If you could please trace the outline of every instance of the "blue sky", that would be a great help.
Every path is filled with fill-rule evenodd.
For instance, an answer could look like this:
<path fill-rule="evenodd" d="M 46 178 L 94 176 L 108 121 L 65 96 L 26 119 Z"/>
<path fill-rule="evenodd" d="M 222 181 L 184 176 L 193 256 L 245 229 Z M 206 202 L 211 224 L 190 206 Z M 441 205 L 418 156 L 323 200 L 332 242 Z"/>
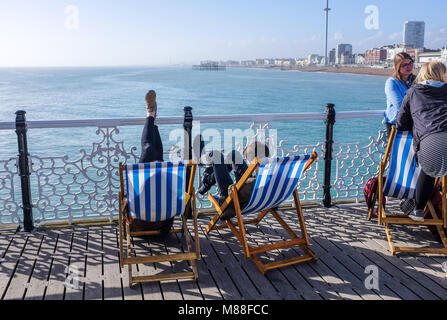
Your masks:
<path fill-rule="evenodd" d="M 20 0 L 8 1 L 2 0 L 0 4 L 0 66 L 92 66 L 192 64 L 203 60 L 252 59 L 264 57 L 278 58 L 305 57 L 311 53 L 324 54 L 324 14 L 325 0 L 279 0 L 275 1 L 253 0 L 107 0 Z M 408 20 L 421 20 L 426 22 L 426 47 L 439 48 L 447 45 L 447 0 L 330 0 L 329 49 L 340 43 L 352 43 L 354 52 L 363 52 L 367 49 L 377 46 L 402 42 L 403 21 Z M 368 16 L 364 9 L 371 4 L 378 8 L 378 29 L 366 29 L 365 22 Z"/>

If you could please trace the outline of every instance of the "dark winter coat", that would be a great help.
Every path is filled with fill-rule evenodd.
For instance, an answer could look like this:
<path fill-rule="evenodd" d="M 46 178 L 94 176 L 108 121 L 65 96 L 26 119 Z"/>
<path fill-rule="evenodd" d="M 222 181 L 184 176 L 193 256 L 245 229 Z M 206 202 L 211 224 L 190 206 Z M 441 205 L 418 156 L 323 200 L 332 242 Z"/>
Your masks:
<path fill-rule="evenodd" d="M 413 130 L 413 143 L 416 153 L 419 149 L 420 143 L 427 135 L 438 132 L 447 131 L 447 84 L 439 87 L 421 84 L 414 84 L 407 92 L 397 117 L 396 124 L 396 128 L 402 131 Z"/>

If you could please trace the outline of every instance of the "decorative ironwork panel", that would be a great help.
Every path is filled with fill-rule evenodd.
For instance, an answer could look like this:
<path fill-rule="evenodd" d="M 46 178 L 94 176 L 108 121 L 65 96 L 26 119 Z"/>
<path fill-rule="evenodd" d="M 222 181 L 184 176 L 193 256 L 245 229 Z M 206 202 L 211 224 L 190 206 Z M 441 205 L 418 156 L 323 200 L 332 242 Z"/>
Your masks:
<path fill-rule="evenodd" d="M 378 174 L 378 166 L 383 157 L 386 148 L 387 140 L 386 131 L 379 131 L 377 139 L 373 137 L 369 137 L 370 142 L 367 146 L 362 146 L 358 143 L 346 144 L 334 143 L 334 150 L 333 154 L 336 176 L 332 186 L 332 200 L 354 199 L 359 200 L 363 198 L 363 187 L 368 179 Z"/>
<path fill-rule="evenodd" d="M 17 160 L 18 162 L 17 156 L 8 160 L 0 160 L 0 225 L 5 224 L 18 224 L 22 222 L 21 215 L 20 217 L 21 211 L 20 181 L 18 173 Z"/>
<path fill-rule="evenodd" d="M 118 168 L 119 162 L 126 163 L 136 163 L 138 158 L 135 153 L 136 147 L 131 147 L 129 151 L 125 150 L 124 143 L 114 138 L 120 132 L 116 127 L 99 127 L 96 132 L 99 141 L 92 144 L 91 150 L 80 149 L 80 158 L 71 161 L 67 156 L 53 157 L 46 157 L 32 156 L 31 182 L 33 190 L 37 190 L 37 194 L 33 198 L 33 211 L 36 222 L 67 220 L 70 224 L 74 219 L 99 217 L 107 217 L 111 219 L 118 214 L 117 193 L 119 189 L 119 173 Z"/>

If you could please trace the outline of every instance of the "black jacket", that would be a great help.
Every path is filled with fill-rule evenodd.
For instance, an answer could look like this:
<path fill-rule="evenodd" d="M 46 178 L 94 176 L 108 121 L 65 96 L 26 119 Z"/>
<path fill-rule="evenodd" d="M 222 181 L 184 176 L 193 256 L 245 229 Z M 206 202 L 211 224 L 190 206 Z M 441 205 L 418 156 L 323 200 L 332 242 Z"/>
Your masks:
<path fill-rule="evenodd" d="M 420 143 L 427 135 L 438 132 L 447 131 L 447 84 L 440 87 L 436 87 L 420 84 L 414 84 L 407 92 L 397 117 L 396 124 L 397 129 L 402 131 L 413 130 L 413 143 L 416 153 L 419 149 Z"/>

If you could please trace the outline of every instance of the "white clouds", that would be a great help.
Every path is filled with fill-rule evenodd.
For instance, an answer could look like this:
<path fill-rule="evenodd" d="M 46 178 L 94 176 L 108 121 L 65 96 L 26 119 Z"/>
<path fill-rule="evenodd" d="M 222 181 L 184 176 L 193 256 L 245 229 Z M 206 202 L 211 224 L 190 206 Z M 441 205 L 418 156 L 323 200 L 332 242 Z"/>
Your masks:
<path fill-rule="evenodd" d="M 434 49 L 441 48 L 445 46 L 447 46 L 447 28 L 442 27 L 440 30 L 434 31 L 426 31 L 425 38 L 425 47 Z"/>
<path fill-rule="evenodd" d="M 400 42 L 403 38 L 403 32 L 395 32 L 391 34 L 387 37 L 391 40 L 395 41 L 400 40 Z"/>
<path fill-rule="evenodd" d="M 335 41 L 339 41 L 344 39 L 344 36 L 342 32 L 338 31 L 334 33 L 334 39 Z"/>
<path fill-rule="evenodd" d="M 361 40 L 357 42 L 358 47 L 365 49 L 371 48 L 376 46 L 380 46 L 385 44 L 386 37 L 384 35 L 382 31 L 378 31 L 371 36 L 364 38 Z"/>

